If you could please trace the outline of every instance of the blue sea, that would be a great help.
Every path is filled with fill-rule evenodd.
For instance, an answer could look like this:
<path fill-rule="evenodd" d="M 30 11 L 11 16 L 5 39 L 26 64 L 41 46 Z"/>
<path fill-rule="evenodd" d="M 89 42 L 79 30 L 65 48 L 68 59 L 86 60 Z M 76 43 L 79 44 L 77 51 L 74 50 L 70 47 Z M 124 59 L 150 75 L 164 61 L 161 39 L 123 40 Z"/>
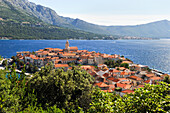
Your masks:
<path fill-rule="evenodd" d="M 170 73 L 170 39 L 162 39 L 160 40 L 70 40 L 70 46 L 76 46 L 81 50 L 85 49 L 90 51 L 94 51 L 103 53 L 112 54 L 118 54 L 123 55 L 138 64 L 148 65 L 151 69 L 152 68 L 168 73 Z M 16 52 L 23 51 L 36 51 L 40 49 L 51 47 L 52 48 L 64 48 L 66 40 L 0 40 L 0 55 L 4 57 L 9 58 L 12 56 L 16 55 Z"/>

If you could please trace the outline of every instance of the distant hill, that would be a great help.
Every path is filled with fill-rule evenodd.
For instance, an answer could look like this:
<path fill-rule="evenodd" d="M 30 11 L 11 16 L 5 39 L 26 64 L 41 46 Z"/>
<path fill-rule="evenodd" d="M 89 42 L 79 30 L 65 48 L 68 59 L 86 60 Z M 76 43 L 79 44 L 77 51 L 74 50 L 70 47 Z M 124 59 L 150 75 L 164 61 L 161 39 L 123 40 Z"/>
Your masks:
<path fill-rule="evenodd" d="M 47 7 L 41 6 L 42 5 L 37 5 L 27 0 L 0 0 L 1 4 L 1 6 L 4 6 L 9 7 L 5 5 L 2 5 L 2 3 L 7 3 L 19 11 L 20 11 L 26 15 L 31 16 L 29 15 L 33 16 L 31 18 L 33 18 L 35 17 L 39 19 L 39 20 L 36 19 L 36 21 L 40 21 L 60 27 L 65 27 L 65 28 L 81 30 L 94 33 L 111 35 L 130 36 L 148 37 L 155 38 L 159 38 L 170 37 L 170 21 L 166 20 L 159 21 L 141 25 L 129 26 L 103 26 L 97 25 L 78 19 L 73 19 L 68 17 L 64 17 L 59 15 L 53 10 Z M 29 20 L 30 18 L 28 18 L 26 19 Z M 22 17 L 22 16 L 23 15 L 19 16 Z M 1 17 L 1 13 L 0 15 Z"/>
<path fill-rule="evenodd" d="M 101 38 L 105 35 L 94 34 L 96 33 L 87 32 L 79 30 L 70 29 L 52 25 L 49 23 L 47 23 L 36 16 L 35 17 L 36 12 L 32 12 L 34 8 L 34 4 L 32 5 L 30 4 L 33 4 L 25 0 L 0 0 L 0 37 L 12 37 L 12 39 L 68 39 L 72 38 L 73 39 L 77 39 L 80 37 L 86 39 L 93 39 L 93 37 L 97 37 Z M 36 8 L 37 10 L 41 10 L 41 8 L 45 10 L 50 10 L 47 8 L 45 8 L 41 6 L 37 6 Z M 23 9 L 17 5 L 21 5 Z M 41 14 L 40 16 L 42 17 L 45 15 Z M 30 6 L 29 7 L 29 8 L 26 7 Z"/>
<path fill-rule="evenodd" d="M 162 37 L 170 37 L 170 23 L 168 20 L 164 20 L 150 23 L 141 25 L 131 26 L 103 26 L 97 25 L 90 23 L 84 21 L 79 19 L 71 19 L 73 18 L 59 16 L 55 11 L 49 8 L 29 2 L 28 0 L 2 0 L 4 1 L 8 1 L 12 6 L 16 7 L 24 12 L 34 16 L 45 22 L 62 27 L 67 27 L 71 29 L 73 29 L 72 28 L 86 31 L 96 33 L 114 35 L 132 36 L 149 37 L 153 37 L 151 38 L 157 37 L 161 38 Z"/>
<path fill-rule="evenodd" d="M 146 24 L 133 26 L 114 26 L 104 27 L 106 28 L 108 32 L 119 35 L 135 36 L 146 37 L 150 37 L 163 38 L 170 37 L 170 21 L 166 20 L 161 20 L 163 21 L 159 21 Z"/>

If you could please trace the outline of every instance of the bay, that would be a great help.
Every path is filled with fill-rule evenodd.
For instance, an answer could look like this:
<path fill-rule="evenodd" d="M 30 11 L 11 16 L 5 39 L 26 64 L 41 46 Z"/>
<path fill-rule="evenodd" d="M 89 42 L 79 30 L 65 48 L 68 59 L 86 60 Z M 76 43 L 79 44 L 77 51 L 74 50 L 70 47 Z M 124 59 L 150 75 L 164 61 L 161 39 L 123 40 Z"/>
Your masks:
<path fill-rule="evenodd" d="M 163 39 L 161 40 L 69 40 L 70 44 L 70 46 L 76 46 L 81 50 L 85 49 L 90 51 L 94 51 L 103 53 L 112 54 L 118 54 L 123 55 L 138 64 L 147 65 L 151 68 L 152 68 L 168 73 L 170 73 L 170 40 L 168 39 Z M 56 48 L 64 48 L 66 40 L 0 40 L 0 55 L 6 58 L 9 58 L 16 55 L 16 52 L 23 51 L 36 51 L 40 49 L 49 48 L 47 47 Z"/>

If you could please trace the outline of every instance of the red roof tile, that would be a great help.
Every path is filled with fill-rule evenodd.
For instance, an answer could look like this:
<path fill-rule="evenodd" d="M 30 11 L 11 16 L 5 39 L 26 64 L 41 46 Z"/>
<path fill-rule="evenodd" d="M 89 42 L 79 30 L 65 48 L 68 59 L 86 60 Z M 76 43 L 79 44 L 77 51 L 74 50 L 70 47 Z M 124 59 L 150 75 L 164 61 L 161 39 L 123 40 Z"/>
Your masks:
<path fill-rule="evenodd" d="M 121 92 L 123 93 L 127 93 L 128 94 L 132 93 L 133 95 L 134 91 L 132 90 L 125 90 Z"/>
<path fill-rule="evenodd" d="M 100 87 L 108 87 L 108 85 L 102 82 L 98 83 L 96 83 L 93 85 Z"/>
<path fill-rule="evenodd" d="M 67 64 L 55 64 L 55 66 L 56 68 L 61 67 L 69 67 L 69 65 Z"/>

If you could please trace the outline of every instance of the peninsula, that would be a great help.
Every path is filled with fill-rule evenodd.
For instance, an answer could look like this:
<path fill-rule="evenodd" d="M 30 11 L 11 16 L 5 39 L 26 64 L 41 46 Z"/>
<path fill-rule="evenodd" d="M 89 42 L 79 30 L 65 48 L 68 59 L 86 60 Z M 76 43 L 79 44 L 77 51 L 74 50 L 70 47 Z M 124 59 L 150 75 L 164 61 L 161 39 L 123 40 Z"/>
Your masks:
<path fill-rule="evenodd" d="M 98 53 L 94 51 L 82 50 L 78 50 L 78 47 L 70 47 L 69 42 L 67 39 L 64 49 L 56 48 L 49 48 L 41 49 L 37 51 L 33 52 L 25 51 L 21 52 L 17 52 L 17 53 L 16 57 L 24 63 L 28 69 L 30 64 L 39 68 L 40 68 L 46 65 L 51 61 L 55 69 L 62 69 L 67 70 L 72 69 L 73 66 L 80 66 L 82 70 L 86 70 L 89 74 L 95 78 L 95 81 L 94 86 L 98 86 L 102 91 L 107 92 L 114 92 L 118 93 L 122 96 L 127 93 L 133 93 L 136 88 L 144 87 L 144 83 L 151 84 L 157 84 L 157 81 L 163 81 L 164 77 L 169 75 L 151 69 L 150 70 L 148 66 L 132 63 L 134 62 L 130 60 L 129 59 L 119 55 L 115 54 L 111 55 L 103 53 Z M 23 66 L 22 64 L 21 67 Z"/>

